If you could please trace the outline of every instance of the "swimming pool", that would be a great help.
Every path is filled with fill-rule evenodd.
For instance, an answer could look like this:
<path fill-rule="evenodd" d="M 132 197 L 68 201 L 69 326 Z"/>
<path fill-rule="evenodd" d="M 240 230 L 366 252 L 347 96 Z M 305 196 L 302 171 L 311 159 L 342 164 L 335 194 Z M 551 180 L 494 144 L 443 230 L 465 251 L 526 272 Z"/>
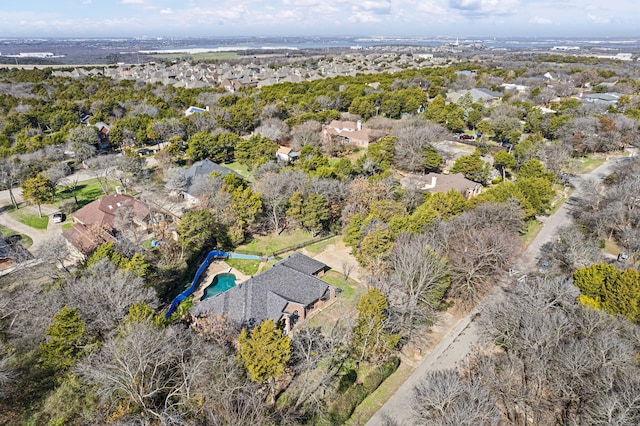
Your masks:
<path fill-rule="evenodd" d="M 205 300 L 211 297 L 215 296 L 228 290 L 235 286 L 236 276 L 231 273 L 220 273 L 214 277 L 211 283 L 204 291 L 204 293 L 200 300 Z"/>

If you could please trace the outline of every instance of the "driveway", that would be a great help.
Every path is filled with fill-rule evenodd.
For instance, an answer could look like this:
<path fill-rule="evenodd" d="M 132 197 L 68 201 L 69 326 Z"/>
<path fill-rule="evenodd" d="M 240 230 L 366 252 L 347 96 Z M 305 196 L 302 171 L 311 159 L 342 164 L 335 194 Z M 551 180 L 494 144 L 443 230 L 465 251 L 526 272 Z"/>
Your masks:
<path fill-rule="evenodd" d="M 33 244 L 28 250 L 34 255 L 40 246 L 48 239 L 57 234 L 62 234 L 62 223 L 53 223 L 49 219 L 47 231 L 33 228 L 18 221 L 11 217 L 7 211 L 0 208 L 0 224 L 6 227 L 28 236 L 33 240 Z M 20 186 L 12 189 L 13 194 L 21 209 L 27 209 L 34 214 L 38 214 L 36 206 L 26 206 L 22 197 L 22 191 Z M 95 178 L 87 170 L 80 170 L 64 179 L 69 180 L 76 179 L 80 182 L 89 180 Z M 4 206 L 11 205 L 11 200 L 8 189 L 0 192 L 0 206 Z M 50 215 L 58 211 L 56 207 L 44 204 L 41 207 L 43 215 Z"/>
<path fill-rule="evenodd" d="M 336 271 L 342 273 L 344 273 L 347 267 L 349 270 L 349 277 L 360 283 L 362 272 L 356 259 L 351 254 L 351 248 L 347 247 L 341 237 L 336 243 L 327 245 L 324 251 L 313 258 L 327 265 Z"/>
<path fill-rule="evenodd" d="M 511 285 L 512 279 L 495 286 L 476 307 L 466 316 L 458 321 L 436 346 L 431 350 L 409 378 L 366 424 L 368 426 L 385 426 L 384 415 L 404 425 L 414 424 L 411 421 L 412 411 L 410 407 L 413 396 L 413 387 L 430 372 L 453 368 L 463 361 L 475 345 L 480 343 L 479 329 L 476 320 L 484 305 L 491 301 L 504 296 L 504 287 Z M 572 207 L 570 203 L 564 203 L 555 213 L 546 219 L 541 230 L 523 253 L 513 268 L 523 273 L 535 271 L 537 258 L 540 254 L 541 247 L 555 237 L 559 228 L 569 224 L 572 219 L 570 213 Z M 600 182 L 611 173 L 615 165 L 630 160 L 627 158 L 609 160 L 591 172 L 575 177 L 573 182 L 576 187 L 572 197 L 581 197 L 583 189 L 580 185 L 581 181 L 593 180 Z"/>

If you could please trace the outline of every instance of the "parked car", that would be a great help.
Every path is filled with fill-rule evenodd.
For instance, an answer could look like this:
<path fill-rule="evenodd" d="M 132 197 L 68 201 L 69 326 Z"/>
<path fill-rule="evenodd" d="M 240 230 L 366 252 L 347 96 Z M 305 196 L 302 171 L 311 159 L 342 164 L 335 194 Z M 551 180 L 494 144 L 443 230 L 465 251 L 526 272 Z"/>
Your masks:
<path fill-rule="evenodd" d="M 61 223 L 65 220 L 65 216 L 64 213 L 60 212 L 57 212 L 52 215 L 52 223 Z"/>
<path fill-rule="evenodd" d="M 459 136 L 459 139 L 464 140 L 474 140 L 475 138 L 475 136 L 466 134 L 463 134 Z"/>

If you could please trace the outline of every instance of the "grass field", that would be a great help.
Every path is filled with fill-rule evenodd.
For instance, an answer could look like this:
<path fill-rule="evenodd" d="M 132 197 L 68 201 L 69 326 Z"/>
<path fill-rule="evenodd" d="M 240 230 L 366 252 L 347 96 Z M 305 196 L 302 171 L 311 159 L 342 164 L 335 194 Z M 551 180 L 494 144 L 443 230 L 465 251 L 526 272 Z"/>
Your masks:
<path fill-rule="evenodd" d="M 223 166 L 228 168 L 238 173 L 244 177 L 247 181 L 252 182 L 255 180 L 254 177 L 248 168 L 248 167 L 238 162 L 231 162 L 233 163 L 223 164 Z"/>
<path fill-rule="evenodd" d="M 22 208 L 18 209 L 14 209 L 12 205 L 7 209 L 11 217 L 20 222 L 35 229 L 46 230 L 48 225 L 49 217 L 44 214 L 40 217 L 37 213 L 33 213 L 31 209 Z"/>
<path fill-rule="evenodd" d="M 74 211 L 105 195 L 104 194 L 96 178 L 78 184 L 76 188 L 76 192 L 78 203 L 74 208 Z M 74 202 L 73 194 L 70 188 L 67 185 L 57 192 L 55 201 L 52 204 L 59 208 L 71 202 Z M 115 182 L 109 181 L 109 191 L 113 190 L 116 186 Z"/>
<path fill-rule="evenodd" d="M 238 253 L 259 255 L 262 256 L 267 256 L 273 253 L 292 246 L 311 240 L 311 236 L 308 232 L 301 230 L 296 230 L 292 231 L 286 231 L 279 235 L 276 235 L 272 233 L 262 236 L 256 236 L 248 243 L 237 247 L 234 251 Z"/>
<path fill-rule="evenodd" d="M 260 263 L 260 260 L 240 259 L 228 259 L 224 261 L 230 266 L 238 270 L 244 274 L 248 276 L 252 276 L 257 274 Z"/>

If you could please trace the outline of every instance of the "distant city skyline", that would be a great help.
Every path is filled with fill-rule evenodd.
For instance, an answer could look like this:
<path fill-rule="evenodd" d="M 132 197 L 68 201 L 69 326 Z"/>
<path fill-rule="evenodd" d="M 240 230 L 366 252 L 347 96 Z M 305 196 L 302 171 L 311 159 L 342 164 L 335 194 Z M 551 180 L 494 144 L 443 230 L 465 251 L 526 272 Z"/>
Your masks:
<path fill-rule="evenodd" d="M 30 0 L 19 2 L 4 2 L 0 7 L 0 37 L 156 37 L 179 36 L 195 37 L 248 36 L 359 36 L 486 37 L 630 37 L 640 36 L 637 24 L 640 20 L 640 8 L 635 0 L 597 0 L 593 1 L 571 0 L 182 0 Z"/>

